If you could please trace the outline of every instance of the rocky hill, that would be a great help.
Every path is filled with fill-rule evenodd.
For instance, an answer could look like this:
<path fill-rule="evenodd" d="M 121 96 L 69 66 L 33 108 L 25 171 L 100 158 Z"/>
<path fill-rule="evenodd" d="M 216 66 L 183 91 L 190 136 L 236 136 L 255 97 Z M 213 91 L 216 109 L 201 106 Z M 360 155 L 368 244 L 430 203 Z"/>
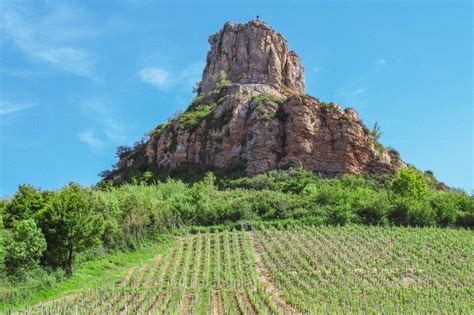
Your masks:
<path fill-rule="evenodd" d="M 198 94 L 185 112 L 157 127 L 146 142 L 120 153 L 120 159 L 113 171 L 105 177 L 119 183 L 148 171 L 158 174 L 177 174 L 188 171 L 199 172 L 210 170 L 225 174 L 241 174 L 250 176 L 274 169 L 284 169 L 301 164 L 308 170 L 328 175 L 347 173 L 359 174 L 365 172 L 392 173 L 405 165 L 396 151 L 384 148 L 377 140 L 377 134 L 364 125 L 355 109 L 349 108 L 343 109 L 335 103 L 325 103 L 305 93 L 304 68 L 297 54 L 293 51 L 289 51 L 286 39 L 261 20 L 252 20 L 244 24 L 226 23 L 221 31 L 209 37 L 210 48 L 202 78 L 197 89 Z"/>

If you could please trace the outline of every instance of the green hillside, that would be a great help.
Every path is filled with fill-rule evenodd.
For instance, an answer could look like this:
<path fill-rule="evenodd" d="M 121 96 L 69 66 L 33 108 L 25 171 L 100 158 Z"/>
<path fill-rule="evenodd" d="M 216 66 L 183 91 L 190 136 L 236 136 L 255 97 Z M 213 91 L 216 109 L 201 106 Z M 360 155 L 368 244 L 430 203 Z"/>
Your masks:
<path fill-rule="evenodd" d="M 167 294 L 153 307 L 156 288 L 148 287 L 147 280 L 136 274 L 145 289 L 130 293 L 128 285 L 113 288 L 123 296 L 110 307 L 123 311 L 130 307 L 178 309 L 190 299 L 195 308 L 206 309 L 207 302 L 215 290 L 226 302 L 222 305 L 253 303 L 254 310 L 281 307 L 283 302 L 298 310 L 312 312 L 313 307 L 336 309 L 346 302 L 348 308 L 375 308 L 381 306 L 394 312 L 396 307 L 427 308 L 437 306 L 450 309 L 457 300 L 463 308 L 467 286 L 450 285 L 465 283 L 472 275 L 471 258 L 461 265 L 457 257 L 472 257 L 472 229 L 474 225 L 474 197 L 459 190 L 442 188 L 429 172 L 423 173 L 413 168 L 405 168 L 393 176 L 369 175 L 346 175 L 334 178 L 326 178 L 299 168 L 286 171 L 274 171 L 253 177 L 217 178 L 211 173 L 193 184 L 171 179 L 157 183 L 146 174 L 132 183 L 116 187 L 103 183 L 97 187 L 83 187 L 73 183 L 57 191 L 40 191 L 30 185 L 22 185 L 12 199 L 1 201 L 0 210 L 3 224 L 0 229 L 0 310 L 18 308 L 113 283 L 129 266 L 152 259 L 161 248 L 168 248 L 170 239 L 180 238 L 174 249 L 160 261 L 170 260 L 177 273 L 170 282 L 163 278 L 167 273 L 162 263 L 142 272 L 144 277 L 157 267 L 164 276 L 150 275 Z M 218 284 L 201 279 L 201 271 L 193 278 L 187 273 L 198 265 L 197 259 L 217 259 L 217 253 L 227 261 L 211 276 L 219 280 Z M 200 237 L 181 237 L 189 232 L 208 232 L 211 226 L 216 235 L 199 245 L 194 244 Z M 268 275 L 269 289 L 259 284 L 259 272 Z M 226 240 L 227 232 L 235 229 L 241 231 L 237 239 Z M 95 305 L 84 297 L 81 309 Z M 302 226 L 293 233 L 277 231 Z M 185 256 L 188 258 L 169 257 L 175 252 Z M 148 248 L 155 248 L 145 255 L 139 254 Z M 337 227 L 358 225 L 359 229 Z M 281 300 L 271 299 L 276 291 Z M 230 264 L 239 264 L 229 269 L 222 266 Z M 178 287 L 182 296 L 172 293 Z M 396 241 L 396 247 L 391 243 L 390 234 Z M 134 297 L 132 302 L 126 302 L 131 293 Z M 259 226 L 268 228 L 262 231 L 254 229 Z M 249 274 L 240 276 L 240 268 Z M 452 299 L 439 299 L 452 294 Z M 260 259 L 260 263 L 254 264 L 252 259 Z M 177 268 L 185 264 L 185 272 Z M 382 306 L 373 301 L 385 301 Z"/>

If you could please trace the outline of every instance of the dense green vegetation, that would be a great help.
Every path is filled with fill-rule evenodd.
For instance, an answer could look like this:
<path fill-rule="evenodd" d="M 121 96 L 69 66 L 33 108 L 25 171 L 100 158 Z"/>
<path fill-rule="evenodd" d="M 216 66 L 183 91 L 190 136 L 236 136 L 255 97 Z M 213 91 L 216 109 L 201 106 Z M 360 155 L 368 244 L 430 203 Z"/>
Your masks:
<path fill-rule="evenodd" d="M 227 230 L 215 233 L 208 229 L 201 233 L 184 235 L 165 253 L 130 270 L 122 279 L 114 284 L 72 295 L 30 308 L 30 312 L 94 314 L 114 313 L 145 314 L 313 314 L 368 314 L 383 313 L 389 314 L 472 313 L 473 287 L 470 276 L 474 266 L 472 246 L 473 233 L 467 230 L 424 228 L 376 227 L 350 225 L 343 227 L 316 227 L 293 225 L 286 229 L 268 228 L 255 224 L 250 231 Z"/>
<path fill-rule="evenodd" d="M 344 225 L 349 223 L 390 226 L 474 227 L 474 196 L 456 190 L 442 191 L 434 188 L 436 183 L 430 173 L 422 173 L 412 168 L 403 169 L 394 176 L 360 176 L 346 175 L 338 178 L 328 179 L 307 172 L 300 168 L 284 172 L 275 171 L 251 178 L 217 179 L 210 173 L 201 180 L 190 185 L 171 178 L 163 182 L 153 182 L 153 176 L 147 173 L 132 183 L 113 188 L 105 182 L 96 188 L 86 188 L 71 184 L 58 191 L 40 191 L 29 185 L 22 185 L 11 200 L 2 200 L 0 207 L 4 224 L 0 226 L 0 282 L 5 283 L 4 287 L 15 287 L 18 282 L 25 288 L 22 293 L 0 292 L 1 302 L 12 302 L 22 298 L 22 294 L 31 294 L 27 283 L 32 282 L 37 288 L 38 278 L 46 286 L 55 286 L 57 281 L 72 275 L 78 260 L 85 261 L 92 251 L 104 254 L 137 249 L 144 243 L 158 239 L 165 233 L 186 226 L 234 225 L 241 226 L 254 221 L 302 222 L 315 225 Z"/>
<path fill-rule="evenodd" d="M 389 228 L 349 226 L 340 228 L 328 227 L 310 228 L 306 227 L 288 230 L 267 229 L 255 233 L 262 261 L 274 277 L 286 300 L 298 310 L 315 314 L 366 313 L 411 314 L 450 313 L 467 314 L 473 311 L 472 301 L 474 287 L 471 281 L 471 273 L 474 268 L 474 260 L 472 243 L 473 235 L 471 231 L 427 228 Z"/>

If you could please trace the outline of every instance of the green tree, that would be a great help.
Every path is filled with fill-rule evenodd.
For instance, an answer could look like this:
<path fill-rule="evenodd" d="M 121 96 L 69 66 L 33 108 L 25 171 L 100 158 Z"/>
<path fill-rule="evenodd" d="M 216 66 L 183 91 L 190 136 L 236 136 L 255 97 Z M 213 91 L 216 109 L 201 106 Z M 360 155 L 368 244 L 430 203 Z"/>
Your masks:
<path fill-rule="evenodd" d="M 44 262 L 53 267 L 61 267 L 65 269 L 68 275 L 72 275 L 73 271 L 76 254 L 88 248 L 99 244 L 104 230 L 104 222 L 102 213 L 96 209 L 96 203 L 92 192 L 88 189 L 84 189 L 77 184 L 73 183 L 63 189 L 52 202 L 51 207 L 44 212 L 40 220 L 42 229 L 46 237 L 48 245 L 48 249 L 45 255 Z"/>
<path fill-rule="evenodd" d="M 0 279 L 4 274 L 4 266 L 5 251 L 4 244 L 4 237 L 5 231 L 3 225 L 3 214 L 7 204 L 7 201 L 2 199 L 1 201 L 0 199 Z"/>
<path fill-rule="evenodd" d="M 401 169 L 397 173 L 394 181 L 392 184 L 392 191 L 397 194 L 404 197 L 412 198 L 418 200 L 422 200 L 427 196 L 428 192 L 428 185 L 426 180 L 422 173 L 411 167 Z"/>
<path fill-rule="evenodd" d="M 36 188 L 30 185 L 26 184 L 20 185 L 18 190 L 11 201 L 6 207 L 4 217 L 4 223 L 6 228 L 11 228 L 14 224 L 15 221 L 19 221 L 28 219 L 32 218 L 47 206 L 48 201 L 47 194 L 39 192 Z"/>
<path fill-rule="evenodd" d="M 24 220 L 16 222 L 12 230 L 7 236 L 5 240 L 5 266 L 8 274 L 21 277 L 25 275 L 30 270 L 38 266 L 39 260 L 46 248 L 46 242 L 44 236 L 41 231 L 36 225 L 33 219 Z"/>

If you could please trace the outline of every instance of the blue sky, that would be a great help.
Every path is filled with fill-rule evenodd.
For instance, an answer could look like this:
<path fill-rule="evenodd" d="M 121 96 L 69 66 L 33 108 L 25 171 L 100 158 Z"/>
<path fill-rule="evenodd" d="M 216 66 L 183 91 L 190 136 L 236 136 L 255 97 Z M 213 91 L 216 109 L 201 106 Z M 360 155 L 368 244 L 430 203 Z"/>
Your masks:
<path fill-rule="evenodd" d="M 99 180 L 98 173 L 115 163 L 115 148 L 122 144 L 130 145 L 178 110 L 184 110 L 192 98 L 192 85 L 200 79 L 208 47 L 207 37 L 221 28 L 225 21 L 244 22 L 258 15 L 288 39 L 290 48 L 297 52 L 305 65 L 307 92 L 325 101 L 335 101 L 343 107 L 355 107 L 370 128 L 377 120 L 383 132 L 381 143 L 399 150 L 404 160 L 423 170 L 431 169 L 440 180 L 470 192 L 474 189 L 473 177 L 472 34 L 472 5 L 468 2 L 372 2 L 306 3 L 293 1 L 279 2 L 213 2 L 83 1 L 2 1 L 0 8 L 0 196 L 11 196 L 20 183 L 29 183 L 44 189 L 56 189 L 72 181 L 91 186 Z"/>

